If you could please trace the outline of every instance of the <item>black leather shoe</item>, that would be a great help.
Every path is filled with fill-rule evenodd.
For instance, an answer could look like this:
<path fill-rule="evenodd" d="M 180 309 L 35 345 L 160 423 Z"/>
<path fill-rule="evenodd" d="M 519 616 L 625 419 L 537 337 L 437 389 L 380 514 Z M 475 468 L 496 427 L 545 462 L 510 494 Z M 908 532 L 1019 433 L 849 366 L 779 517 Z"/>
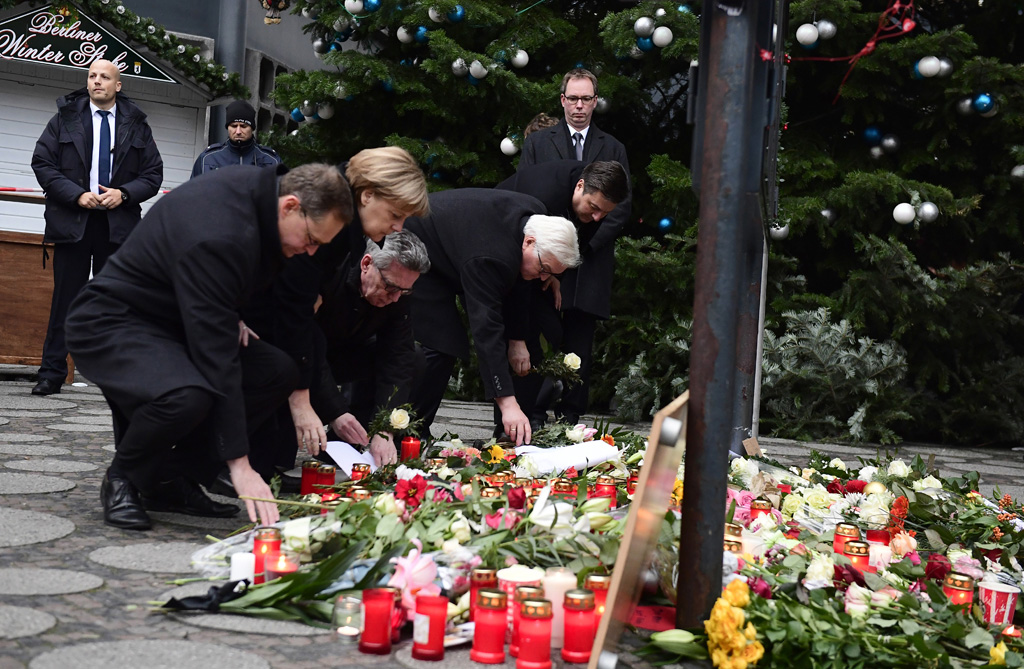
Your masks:
<path fill-rule="evenodd" d="M 239 508 L 235 505 L 219 503 L 209 498 L 196 483 L 182 477 L 160 485 L 152 491 L 142 496 L 142 501 L 145 508 L 151 511 L 158 511 L 205 517 L 228 518 L 237 515 Z"/>
<path fill-rule="evenodd" d="M 210 485 L 205 486 L 209 493 L 215 494 L 227 497 L 237 498 L 238 496 L 231 480 L 230 473 L 225 470 L 218 474 Z"/>
<path fill-rule="evenodd" d="M 100 496 L 103 511 L 105 524 L 123 529 L 138 530 L 147 530 L 151 528 L 151 521 L 144 508 L 137 491 L 127 479 L 119 478 L 112 478 L 106 474 L 101 485 Z"/>
<path fill-rule="evenodd" d="M 41 379 L 32 389 L 31 394 L 39 396 L 46 396 L 61 393 L 62 382 L 60 380 L 48 379 Z"/>

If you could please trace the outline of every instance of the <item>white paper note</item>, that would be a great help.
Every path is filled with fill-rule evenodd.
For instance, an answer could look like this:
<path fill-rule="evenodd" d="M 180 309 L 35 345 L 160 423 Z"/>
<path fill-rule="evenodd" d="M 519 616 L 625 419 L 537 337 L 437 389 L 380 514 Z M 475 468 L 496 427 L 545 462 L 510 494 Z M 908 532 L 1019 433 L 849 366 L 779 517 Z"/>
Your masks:
<path fill-rule="evenodd" d="M 370 466 L 372 472 L 377 470 L 371 453 L 362 453 L 358 451 L 349 444 L 345 442 L 335 441 L 337 442 L 328 442 L 326 449 L 327 453 L 333 458 L 339 468 L 343 470 L 351 478 L 352 469 L 353 465 L 362 463 Z"/>

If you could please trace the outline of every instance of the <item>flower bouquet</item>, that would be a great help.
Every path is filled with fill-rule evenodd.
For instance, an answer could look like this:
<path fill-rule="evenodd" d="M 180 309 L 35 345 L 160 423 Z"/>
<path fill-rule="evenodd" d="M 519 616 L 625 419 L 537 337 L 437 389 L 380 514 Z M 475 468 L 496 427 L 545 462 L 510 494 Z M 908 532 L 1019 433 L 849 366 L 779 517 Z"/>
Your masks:
<path fill-rule="evenodd" d="M 545 358 L 542 362 L 531 368 L 531 372 L 563 381 L 568 388 L 582 382 L 578 371 L 582 361 L 577 354 L 571 352 L 560 356 L 556 355 Z"/>
<path fill-rule="evenodd" d="M 418 436 L 423 419 L 415 417 L 411 404 L 404 404 L 392 409 L 382 408 L 374 417 L 367 431 L 369 438 L 378 435 L 386 438 L 390 434 L 397 443 L 404 436 Z"/>

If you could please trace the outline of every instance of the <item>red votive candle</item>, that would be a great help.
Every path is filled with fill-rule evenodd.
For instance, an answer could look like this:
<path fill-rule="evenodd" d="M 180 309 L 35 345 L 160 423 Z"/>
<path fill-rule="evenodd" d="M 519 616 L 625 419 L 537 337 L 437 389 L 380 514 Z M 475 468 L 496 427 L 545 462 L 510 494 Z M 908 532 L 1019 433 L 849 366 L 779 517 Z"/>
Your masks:
<path fill-rule="evenodd" d="M 966 575 L 955 572 L 949 572 L 944 579 L 942 588 L 944 593 L 949 599 L 951 603 L 958 605 L 969 605 L 973 603 L 974 587 L 974 582 L 972 578 Z"/>
<path fill-rule="evenodd" d="M 776 484 L 778 489 L 781 493 L 790 494 L 792 491 L 792 486 L 787 484 L 781 484 Z"/>
<path fill-rule="evenodd" d="M 855 525 L 847 523 L 840 523 L 836 525 L 834 533 L 833 548 L 834 554 L 844 554 L 844 548 L 847 541 L 860 539 L 860 529 Z"/>
<path fill-rule="evenodd" d="M 639 471 L 632 468 L 629 472 L 629 476 L 626 483 L 626 492 L 630 495 L 634 494 L 638 483 L 639 475 Z"/>
<path fill-rule="evenodd" d="M 441 661 L 444 657 L 444 639 L 447 615 L 448 598 L 443 596 L 429 595 L 417 595 L 416 600 L 416 610 L 414 625 L 412 655 L 414 659 L 430 661 Z"/>
<path fill-rule="evenodd" d="M 255 557 L 254 572 L 254 584 L 259 584 L 265 582 L 265 559 L 268 554 L 280 552 L 282 539 L 281 533 L 278 528 L 270 527 L 263 527 L 255 530 L 253 544 L 253 553 Z"/>
<path fill-rule="evenodd" d="M 869 565 L 870 547 L 866 542 L 854 539 L 845 541 L 844 548 L 844 554 L 850 561 L 853 567 L 861 573 L 878 571 L 874 568 Z"/>
<path fill-rule="evenodd" d="M 380 589 L 391 591 L 394 597 L 394 606 L 391 621 L 391 640 L 392 644 L 398 643 L 401 638 L 401 631 L 407 621 L 406 613 L 402 605 L 402 593 L 400 589 L 393 587 L 385 587 Z"/>
<path fill-rule="evenodd" d="M 335 485 L 336 473 L 336 469 L 333 465 L 325 464 L 321 464 L 318 468 L 317 472 L 318 476 L 317 486 L 314 491 L 315 492 L 322 494 Z"/>
<path fill-rule="evenodd" d="M 470 576 L 470 599 L 469 620 L 474 622 L 478 592 L 483 589 L 492 589 L 497 587 L 498 583 L 497 574 L 497 570 L 484 567 L 477 567 L 472 570 Z M 506 597 L 506 609 L 507 607 L 507 595 Z"/>
<path fill-rule="evenodd" d="M 316 460 L 307 460 L 302 463 L 300 486 L 300 495 L 306 495 L 319 491 L 313 487 L 317 483 L 319 483 L 318 470 L 321 463 Z"/>
<path fill-rule="evenodd" d="M 615 508 L 617 503 L 617 487 L 615 478 L 606 475 L 602 475 L 597 477 L 595 485 L 595 495 L 601 497 L 607 497 L 611 499 L 610 508 Z"/>
<path fill-rule="evenodd" d="M 349 489 L 349 497 L 356 502 L 368 499 L 372 496 L 372 492 L 368 489 L 360 486 L 354 486 Z"/>
<path fill-rule="evenodd" d="M 525 599 L 520 606 L 520 650 L 516 663 L 516 669 L 549 669 L 553 666 L 550 657 L 551 642 L 552 606 L 550 601 L 543 599 Z"/>
<path fill-rule="evenodd" d="M 479 590 L 476 594 L 476 599 L 471 601 L 471 609 L 476 609 L 473 643 L 469 658 L 476 662 L 486 664 L 501 664 L 505 662 L 504 641 L 507 612 L 507 596 L 503 591 L 489 588 Z"/>
<path fill-rule="evenodd" d="M 264 563 L 265 575 L 265 581 L 271 581 L 288 574 L 295 573 L 299 567 L 299 561 L 295 556 L 282 552 L 271 552 L 266 555 Z"/>
<path fill-rule="evenodd" d="M 369 464 L 361 463 L 353 464 L 350 480 L 354 482 L 361 480 L 369 476 L 371 472 L 371 468 Z"/>
<path fill-rule="evenodd" d="M 753 500 L 750 505 L 750 517 L 752 521 L 763 515 L 769 514 L 771 513 L 772 505 L 770 501 L 766 500 Z"/>
<path fill-rule="evenodd" d="M 1010 625 L 1003 630 L 1002 634 L 1009 638 L 1021 639 L 1022 635 L 1020 628 Z"/>
<path fill-rule="evenodd" d="M 321 495 L 321 504 L 327 505 L 330 502 L 334 502 L 340 499 L 340 494 L 335 492 L 326 492 Z M 325 516 L 329 513 L 331 509 L 326 507 L 321 509 L 320 515 Z"/>
<path fill-rule="evenodd" d="M 364 590 L 362 598 L 363 604 L 363 630 L 359 642 L 359 649 L 361 653 L 386 655 L 391 653 L 391 640 L 392 618 L 395 602 L 394 589 L 386 588 Z"/>
<path fill-rule="evenodd" d="M 887 529 L 870 529 L 865 531 L 865 540 L 870 543 L 879 543 L 889 547 L 890 544 L 891 536 Z"/>
<path fill-rule="evenodd" d="M 596 606 L 594 593 L 584 589 L 569 590 L 565 595 L 564 606 L 564 643 L 561 653 L 562 659 L 569 663 L 589 663 L 596 630 L 595 610 Z"/>
<path fill-rule="evenodd" d="M 589 574 L 586 578 L 584 584 L 584 589 L 589 590 L 594 593 L 595 599 L 595 625 L 599 623 L 601 617 L 605 611 L 607 596 L 611 581 L 611 576 L 603 574 Z"/>
<path fill-rule="evenodd" d="M 406 461 L 420 458 L 420 447 L 421 443 L 418 438 L 412 436 L 403 437 L 401 444 L 401 460 Z"/>
<path fill-rule="evenodd" d="M 521 606 L 522 602 L 528 599 L 542 599 L 544 595 L 543 587 L 533 586 L 517 586 L 514 591 L 514 602 L 512 610 L 512 629 L 509 647 L 509 654 L 514 657 L 518 657 L 520 650 L 520 635 L 519 631 L 521 619 Z"/>

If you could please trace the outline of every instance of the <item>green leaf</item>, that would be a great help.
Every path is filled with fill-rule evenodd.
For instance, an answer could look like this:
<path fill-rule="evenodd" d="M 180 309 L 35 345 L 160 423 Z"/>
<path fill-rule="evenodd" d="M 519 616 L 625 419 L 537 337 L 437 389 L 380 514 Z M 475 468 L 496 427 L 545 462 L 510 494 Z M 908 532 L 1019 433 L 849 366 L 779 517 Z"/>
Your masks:
<path fill-rule="evenodd" d="M 394 529 L 401 524 L 400 518 L 396 515 L 386 515 L 381 517 L 376 526 L 374 534 L 379 537 L 390 537 Z"/>
<path fill-rule="evenodd" d="M 937 530 L 929 528 L 924 531 L 926 537 L 930 546 L 935 550 L 940 552 L 944 550 L 948 544 L 943 539 L 939 532 Z"/>
<path fill-rule="evenodd" d="M 860 646 L 854 643 L 846 643 L 843 648 L 844 655 L 849 658 L 858 658 L 861 654 L 861 650 Z"/>
<path fill-rule="evenodd" d="M 899 621 L 900 626 L 904 633 L 908 635 L 912 635 L 922 630 L 922 627 L 918 623 L 913 620 L 908 619 L 904 619 Z"/>
<path fill-rule="evenodd" d="M 964 639 L 964 644 L 968 649 L 972 648 L 981 647 L 987 650 L 991 648 L 994 644 L 992 637 L 990 632 L 984 628 L 975 626 L 967 635 Z"/>

